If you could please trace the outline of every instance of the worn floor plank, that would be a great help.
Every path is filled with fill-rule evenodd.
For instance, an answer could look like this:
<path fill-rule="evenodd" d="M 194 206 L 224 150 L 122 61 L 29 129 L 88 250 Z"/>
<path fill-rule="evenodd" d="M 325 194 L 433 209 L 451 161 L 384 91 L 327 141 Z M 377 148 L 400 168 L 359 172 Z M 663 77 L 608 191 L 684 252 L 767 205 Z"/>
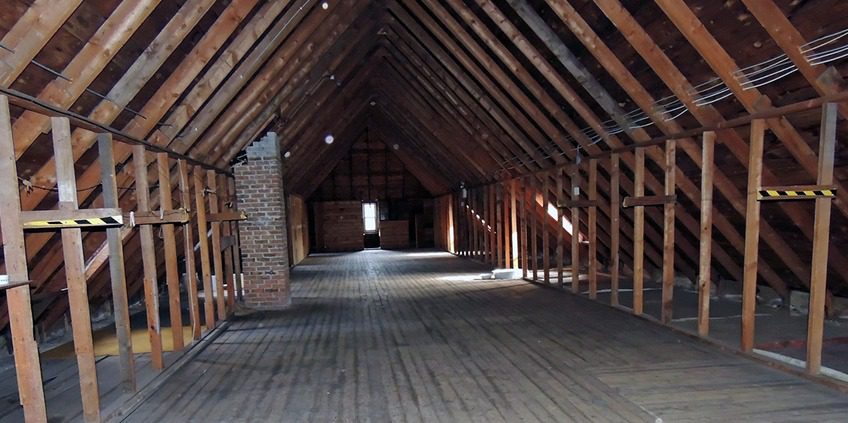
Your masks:
<path fill-rule="evenodd" d="M 443 253 L 368 251 L 358 253 L 310 257 L 293 271 L 293 307 L 286 311 L 261 313 L 237 320 L 191 363 L 183 368 L 127 419 L 133 422 L 196 421 L 212 422 L 297 421 L 446 421 L 512 422 L 517 421 L 597 422 L 602 421 L 843 421 L 848 409 L 848 397 L 812 383 L 720 351 L 647 322 L 569 294 L 517 281 L 482 281 L 474 277 L 484 269 L 478 265 Z"/>

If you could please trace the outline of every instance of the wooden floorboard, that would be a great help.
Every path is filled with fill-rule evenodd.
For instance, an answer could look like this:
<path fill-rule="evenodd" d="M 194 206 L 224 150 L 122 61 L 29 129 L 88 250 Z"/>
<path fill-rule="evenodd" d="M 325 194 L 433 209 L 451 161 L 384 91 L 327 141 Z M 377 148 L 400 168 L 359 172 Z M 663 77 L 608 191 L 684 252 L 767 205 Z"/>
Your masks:
<path fill-rule="evenodd" d="M 287 311 L 259 313 L 238 319 L 204 351 L 167 381 L 158 392 L 127 418 L 132 422 L 194 421 L 215 422 L 296 421 L 445 421 L 513 422 L 518 421 L 596 422 L 601 421 L 843 421 L 848 412 L 848 397 L 824 387 L 719 350 L 646 321 L 572 295 L 519 281 L 477 280 L 483 266 L 442 253 L 367 251 L 359 253 L 311 256 L 292 272 L 293 306 Z"/>

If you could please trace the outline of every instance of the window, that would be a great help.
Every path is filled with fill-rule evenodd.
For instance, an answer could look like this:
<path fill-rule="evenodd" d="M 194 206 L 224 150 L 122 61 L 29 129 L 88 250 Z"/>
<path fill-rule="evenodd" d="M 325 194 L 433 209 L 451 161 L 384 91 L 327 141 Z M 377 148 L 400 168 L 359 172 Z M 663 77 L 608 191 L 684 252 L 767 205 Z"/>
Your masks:
<path fill-rule="evenodd" d="M 362 203 L 362 210 L 364 227 L 365 233 L 373 233 L 377 232 L 378 212 L 377 207 L 377 203 L 372 202 Z"/>

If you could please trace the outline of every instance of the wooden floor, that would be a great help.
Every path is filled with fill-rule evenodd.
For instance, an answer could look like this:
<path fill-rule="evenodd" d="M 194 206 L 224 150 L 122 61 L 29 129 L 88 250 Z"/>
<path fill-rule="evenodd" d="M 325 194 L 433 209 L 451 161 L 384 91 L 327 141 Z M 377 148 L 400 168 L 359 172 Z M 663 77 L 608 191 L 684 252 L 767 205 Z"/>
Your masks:
<path fill-rule="evenodd" d="M 473 280 L 484 268 L 443 253 L 368 251 L 359 253 L 311 257 L 294 271 L 294 305 L 289 311 L 256 315 L 235 321 L 226 332 L 172 378 L 127 419 L 133 422 L 195 421 L 216 422 L 443 421 L 447 422 L 690 421 L 845 421 L 848 411 L 848 397 L 826 388 L 730 354 L 616 310 L 566 293 L 518 281 L 491 281 Z"/>

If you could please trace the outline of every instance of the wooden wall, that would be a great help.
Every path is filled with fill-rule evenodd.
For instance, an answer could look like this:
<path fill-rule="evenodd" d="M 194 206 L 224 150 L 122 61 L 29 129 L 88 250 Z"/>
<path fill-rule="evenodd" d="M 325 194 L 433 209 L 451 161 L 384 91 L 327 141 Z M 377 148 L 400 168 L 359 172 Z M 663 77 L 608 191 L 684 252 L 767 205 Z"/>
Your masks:
<path fill-rule="evenodd" d="M 363 235 L 364 231 L 362 217 L 362 207 L 360 201 L 333 201 L 329 202 L 317 202 L 312 204 L 315 225 L 315 244 L 312 251 L 335 252 L 333 251 L 356 251 L 364 249 L 364 240 Z"/>
<path fill-rule="evenodd" d="M 306 203 L 304 199 L 297 195 L 290 195 L 288 203 L 289 208 L 288 213 L 289 236 L 290 256 L 290 264 L 294 266 L 301 262 L 308 254 L 310 250 L 310 242 L 308 230 L 308 212 Z"/>
<path fill-rule="evenodd" d="M 386 249 L 404 249 L 410 247 L 410 241 L 409 220 L 387 220 L 380 222 L 380 240 L 381 248 Z"/>

